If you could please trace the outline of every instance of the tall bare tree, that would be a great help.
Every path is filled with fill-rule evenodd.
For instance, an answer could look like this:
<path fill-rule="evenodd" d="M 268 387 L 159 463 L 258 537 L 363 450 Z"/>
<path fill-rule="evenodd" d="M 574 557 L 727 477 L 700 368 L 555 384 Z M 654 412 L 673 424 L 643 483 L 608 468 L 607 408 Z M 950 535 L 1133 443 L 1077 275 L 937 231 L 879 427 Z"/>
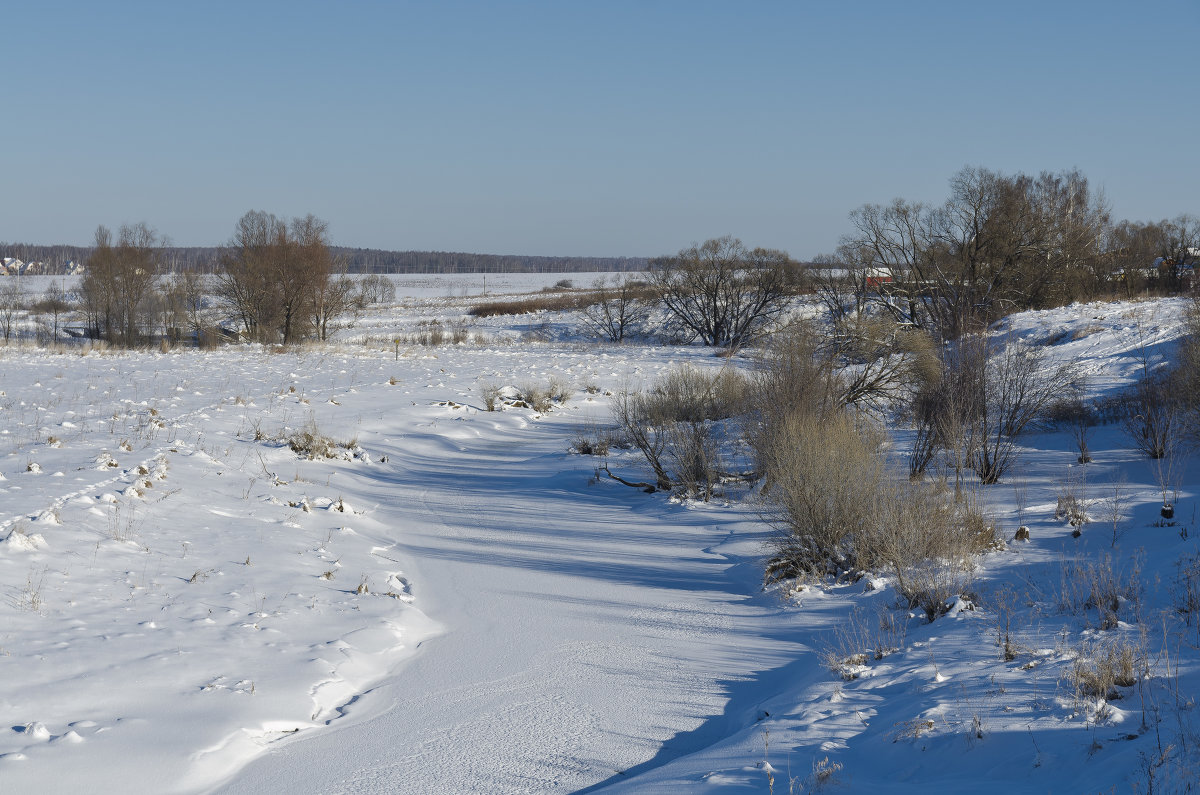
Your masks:
<path fill-rule="evenodd" d="M 260 341 L 274 341 L 278 336 L 277 322 L 278 314 L 277 291 L 273 275 L 277 268 L 275 261 L 281 257 L 279 249 L 288 237 L 287 226 L 272 214 L 260 211 L 249 211 L 239 220 L 228 250 L 221 258 L 218 286 L 220 297 L 235 311 L 245 334 Z"/>
<path fill-rule="evenodd" d="M 263 211 L 249 211 L 239 221 L 227 253 L 222 259 L 218 282 L 218 292 L 229 307 L 234 309 L 245 332 L 259 341 L 291 344 L 314 332 L 322 339 L 326 338 L 331 320 L 354 307 L 353 283 L 339 274 L 345 269 L 331 250 L 326 222 L 310 214 L 287 222 Z"/>
<path fill-rule="evenodd" d="M 95 245 L 87 263 L 81 285 L 81 291 L 86 315 L 95 334 L 116 345 L 131 346 L 139 344 L 152 325 L 150 306 L 154 298 L 161 266 L 160 242 L 157 233 L 144 223 L 120 226 L 115 246 L 110 230 L 103 226 L 97 227 Z"/>
<path fill-rule="evenodd" d="M 737 347 L 750 341 L 786 310 L 789 294 L 789 258 L 786 252 L 761 248 L 749 250 L 737 239 L 726 235 L 680 251 L 678 255 L 659 259 L 652 264 L 651 279 L 666 306 L 683 325 L 707 345 Z"/>
<path fill-rule="evenodd" d="M 1020 175 L 1010 177 L 980 168 L 965 168 L 950 180 L 950 197 L 939 208 L 898 199 L 886 206 L 864 205 L 850 215 L 855 230 L 844 238 L 837 254 L 855 276 L 863 299 L 880 307 L 898 321 L 929 330 L 947 339 L 975 329 L 1009 312 L 1059 303 L 1065 292 L 1094 274 L 1094 265 L 1100 261 L 1109 216 L 1103 197 L 1090 189 L 1086 177 L 1076 171 L 1059 174 L 1044 173 L 1036 178 Z"/>

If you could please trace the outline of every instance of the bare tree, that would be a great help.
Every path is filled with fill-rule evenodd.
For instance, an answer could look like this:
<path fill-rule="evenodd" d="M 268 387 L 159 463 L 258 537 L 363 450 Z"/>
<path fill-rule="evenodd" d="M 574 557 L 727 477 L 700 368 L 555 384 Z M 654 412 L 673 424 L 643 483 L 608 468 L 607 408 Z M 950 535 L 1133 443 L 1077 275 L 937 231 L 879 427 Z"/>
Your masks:
<path fill-rule="evenodd" d="M 321 341 L 327 340 L 331 322 L 338 317 L 357 310 L 363 305 L 363 294 L 356 290 L 354 281 L 348 275 L 342 274 L 335 277 L 330 277 L 314 283 L 311 302 L 314 326 Z M 387 286 L 394 288 L 390 282 L 386 282 Z"/>
<path fill-rule="evenodd" d="M 659 259 L 653 264 L 651 279 L 664 304 L 687 329 L 707 345 L 737 347 L 753 339 L 786 310 L 789 294 L 789 257 L 785 252 L 760 248 L 749 250 L 737 239 L 725 236 L 680 251 L 678 255 Z"/>
<path fill-rule="evenodd" d="M 1008 177 L 980 168 L 965 168 L 950 180 L 951 196 L 939 207 L 897 199 L 887 206 L 865 205 L 850 214 L 854 231 L 843 238 L 838 255 L 855 281 L 862 300 L 876 305 L 900 322 L 924 328 L 947 340 L 977 329 L 1007 312 L 1057 303 L 1083 279 L 1092 277 L 1109 219 L 1103 197 L 1090 190 L 1086 178 L 1077 172 Z"/>
<path fill-rule="evenodd" d="M 358 303 L 363 306 L 378 304 L 390 304 L 394 302 L 396 297 L 396 289 L 394 284 L 385 276 L 378 274 L 370 274 L 359 280 L 357 286 L 359 294 Z"/>
<path fill-rule="evenodd" d="M 335 279 L 340 265 L 330 249 L 327 223 L 311 215 L 293 219 L 290 224 L 269 213 L 251 210 L 240 219 L 228 252 L 222 259 L 218 285 L 219 293 L 228 305 L 235 310 L 246 333 L 262 341 L 281 341 L 285 344 L 293 343 L 313 329 L 323 339 L 327 333 L 331 319 L 352 307 L 352 284 L 347 279 Z"/>
<path fill-rule="evenodd" d="M 0 332 L 5 342 L 10 341 L 16 331 L 16 320 L 24 304 L 24 297 L 18 281 L 4 285 L 0 290 Z"/>
<path fill-rule="evenodd" d="M 600 337 L 619 344 L 629 336 L 644 333 L 650 314 L 651 306 L 646 299 L 647 288 L 644 284 L 627 276 L 611 282 L 603 278 L 596 281 L 593 287 L 597 300 L 583 309 L 583 325 Z"/>
<path fill-rule="evenodd" d="M 117 345 L 132 346 L 141 343 L 143 334 L 150 330 L 147 318 L 156 289 L 156 281 L 161 269 L 160 241 L 156 232 L 143 223 L 120 226 L 115 246 L 110 232 L 104 225 L 97 228 L 93 250 L 88 260 L 81 286 L 85 311 L 95 334 Z"/>
<path fill-rule="evenodd" d="M 174 334 L 180 334 L 185 330 L 197 337 L 197 341 L 203 343 L 216 324 L 208 296 L 210 291 L 209 280 L 206 275 L 194 270 L 177 270 L 169 278 L 165 286 L 164 295 L 169 325 Z"/>
<path fill-rule="evenodd" d="M 278 309 L 276 299 L 276 286 L 273 281 L 274 266 L 271 260 L 278 256 L 277 245 L 287 237 L 286 225 L 273 215 L 259 211 L 249 211 L 239 220 L 227 253 L 222 257 L 218 285 L 219 296 L 236 312 L 244 332 L 253 338 L 263 341 L 272 341 L 277 338 Z"/>
<path fill-rule="evenodd" d="M 334 296 L 329 295 L 329 284 L 335 268 L 335 262 L 328 243 L 328 224 L 310 214 L 302 218 L 294 218 L 291 223 L 291 234 L 281 243 L 280 256 L 273 260 L 276 267 L 273 275 L 279 288 L 283 343 L 290 344 L 302 335 L 301 325 L 313 318 L 313 324 L 321 333 L 327 328 L 328 318 L 326 307 L 335 305 Z"/>
<path fill-rule="evenodd" d="M 44 335 L 50 342 L 58 339 L 61 316 L 71 310 L 70 296 L 59 284 L 53 283 L 35 303 L 32 309 L 40 315 L 51 319 L 47 322 L 43 319 Z"/>
<path fill-rule="evenodd" d="M 1143 376 L 1125 396 L 1122 414 L 1122 426 L 1134 444 L 1152 459 L 1161 459 L 1168 455 L 1178 441 L 1182 417 L 1181 402 L 1171 387 L 1170 373 L 1159 370 L 1151 370 L 1145 362 Z"/>
<path fill-rule="evenodd" d="M 939 362 L 930 337 L 921 330 L 899 325 L 883 317 L 870 317 L 864 315 L 847 318 L 836 324 L 823 347 L 824 353 L 835 367 L 841 404 L 875 408 L 906 400 L 925 383 L 939 377 Z"/>
<path fill-rule="evenodd" d="M 816 294 L 832 323 L 841 323 L 850 319 L 863 317 L 866 307 L 867 286 L 863 281 L 867 274 L 861 269 L 853 269 L 835 255 L 821 254 L 815 257 L 810 273 Z"/>

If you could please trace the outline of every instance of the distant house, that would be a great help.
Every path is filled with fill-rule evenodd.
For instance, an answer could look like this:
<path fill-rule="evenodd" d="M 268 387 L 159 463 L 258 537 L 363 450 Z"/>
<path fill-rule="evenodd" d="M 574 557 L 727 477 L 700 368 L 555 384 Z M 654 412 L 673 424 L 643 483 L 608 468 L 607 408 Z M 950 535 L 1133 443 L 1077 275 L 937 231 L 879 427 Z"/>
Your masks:
<path fill-rule="evenodd" d="M 893 278 L 891 274 L 887 269 L 879 268 L 871 268 L 866 271 L 865 278 L 866 287 L 869 289 L 879 290 L 885 284 L 889 284 L 893 282 Z"/>

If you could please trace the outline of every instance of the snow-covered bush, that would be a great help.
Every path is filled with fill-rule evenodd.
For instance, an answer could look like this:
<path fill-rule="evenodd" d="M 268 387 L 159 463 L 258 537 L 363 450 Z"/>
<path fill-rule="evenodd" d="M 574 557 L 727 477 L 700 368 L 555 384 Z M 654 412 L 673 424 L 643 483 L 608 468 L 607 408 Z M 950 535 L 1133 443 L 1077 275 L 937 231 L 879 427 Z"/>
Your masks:
<path fill-rule="evenodd" d="M 357 445 L 357 440 L 343 441 L 337 440 L 323 433 L 311 418 L 302 428 L 293 430 L 285 434 L 282 439 L 293 452 L 310 460 L 321 459 L 348 458 L 350 453 Z"/>

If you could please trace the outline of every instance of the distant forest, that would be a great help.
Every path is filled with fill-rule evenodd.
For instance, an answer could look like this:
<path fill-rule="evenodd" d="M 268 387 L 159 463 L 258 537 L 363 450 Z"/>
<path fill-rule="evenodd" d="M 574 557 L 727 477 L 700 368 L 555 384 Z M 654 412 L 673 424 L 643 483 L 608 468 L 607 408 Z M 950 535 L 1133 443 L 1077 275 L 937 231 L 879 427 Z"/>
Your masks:
<path fill-rule="evenodd" d="M 557 257 L 480 254 L 447 252 L 394 251 L 341 247 L 332 247 L 333 253 L 344 261 L 350 273 L 431 273 L 440 274 L 463 273 L 502 273 L 628 271 L 646 270 L 649 259 L 633 257 Z M 0 243 L 0 257 L 43 263 L 42 273 L 53 274 L 65 272 L 69 263 L 86 263 L 92 247 Z M 162 249 L 165 270 L 211 272 L 216 271 L 223 247 L 166 247 Z"/>

